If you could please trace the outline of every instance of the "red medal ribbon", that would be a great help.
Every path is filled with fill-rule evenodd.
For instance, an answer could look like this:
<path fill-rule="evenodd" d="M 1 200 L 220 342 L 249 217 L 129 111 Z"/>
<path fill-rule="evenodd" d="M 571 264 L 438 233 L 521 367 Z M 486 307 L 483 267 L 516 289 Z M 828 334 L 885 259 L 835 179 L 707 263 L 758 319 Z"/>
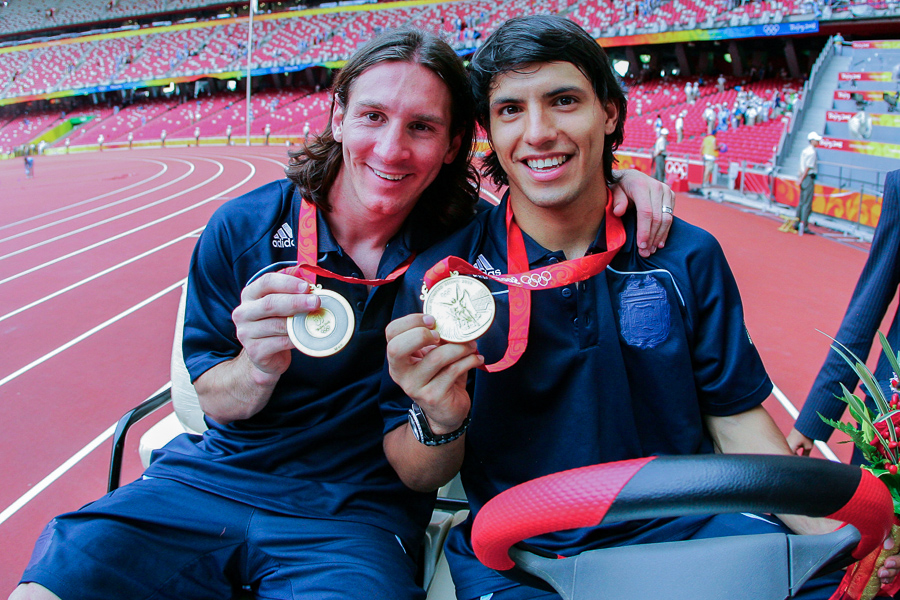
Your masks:
<path fill-rule="evenodd" d="M 521 230 L 514 220 L 511 204 L 507 202 L 506 218 L 508 269 L 512 274 L 493 276 L 485 273 L 459 257 L 451 256 L 442 260 L 425 273 L 424 282 L 427 289 L 454 272 L 490 279 L 509 286 L 510 323 L 508 337 L 508 346 L 504 357 L 496 363 L 479 367 L 488 372 L 496 372 L 509 368 L 517 362 L 527 347 L 531 303 L 530 290 L 551 289 L 586 280 L 603 271 L 626 242 L 626 234 L 621 219 L 613 213 L 611 194 L 607 189 L 607 202 L 605 219 L 607 251 L 529 270 L 529 264 L 523 236 Z"/>
<path fill-rule="evenodd" d="M 368 279 L 344 276 L 336 274 L 326 269 L 317 266 L 317 206 L 302 198 L 298 224 L 298 265 L 281 270 L 282 273 L 306 279 L 311 285 L 315 285 L 317 275 L 346 282 L 378 286 L 391 282 L 405 273 L 414 259 L 416 254 L 412 254 L 384 279 Z"/>

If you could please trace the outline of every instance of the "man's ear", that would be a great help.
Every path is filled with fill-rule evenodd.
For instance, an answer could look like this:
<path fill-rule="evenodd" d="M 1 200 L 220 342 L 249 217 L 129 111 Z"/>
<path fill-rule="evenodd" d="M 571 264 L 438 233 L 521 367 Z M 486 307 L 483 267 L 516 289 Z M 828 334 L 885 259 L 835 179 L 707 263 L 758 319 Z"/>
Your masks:
<path fill-rule="evenodd" d="M 444 158 L 443 163 L 446 164 L 450 164 L 456 159 L 457 155 L 460 150 L 461 142 L 461 133 L 456 135 L 451 139 L 450 144 Z"/>
<path fill-rule="evenodd" d="M 616 129 L 618 121 L 619 111 L 618 103 L 610 100 L 605 103 L 604 109 L 607 115 L 607 118 L 605 124 L 605 134 L 608 135 L 612 134 Z"/>
<path fill-rule="evenodd" d="M 343 106 L 342 108 L 339 103 L 335 102 L 334 105 L 331 118 L 331 124 L 332 136 L 337 143 L 342 143 L 342 126 L 344 114 Z"/>

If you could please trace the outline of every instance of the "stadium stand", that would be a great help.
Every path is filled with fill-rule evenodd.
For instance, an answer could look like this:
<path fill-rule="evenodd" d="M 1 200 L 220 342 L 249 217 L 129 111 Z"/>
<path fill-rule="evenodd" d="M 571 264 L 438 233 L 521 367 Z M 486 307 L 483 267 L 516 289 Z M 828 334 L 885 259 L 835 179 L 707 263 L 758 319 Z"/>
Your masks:
<path fill-rule="evenodd" d="M 796 0 L 768 0 L 736 4 L 728 0 L 643 0 L 556 0 L 515 0 L 500 3 L 483 0 L 460 0 L 424 6 L 388 6 L 384 9 L 268 15 L 254 21 L 252 68 L 278 70 L 328 63 L 346 58 L 371 36 L 391 27 L 410 25 L 438 31 L 460 51 L 473 48 L 501 22 L 517 14 L 555 12 L 564 6 L 569 17 L 599 37 L 776 22 L 816 13 L 813 3 Z M 234 73 L 246 69 L 247 20 L 195 22 L 173 29 L 148 28 L 105 39 L 69 39 L 5 52 L 0 69 L 0 99 L 110 86 L 136 86 L 148 81 Z M 708 128 L 703 114 L 708 104 L 718 112 L 719 141 L 729 149 L 719 158 L 720 169 L 735 161 L 772 166 L 791 106 L 777 105 L 774 98 L 795 98 L 802 82 L 775 78 L 747 83 L 747 77 L 726 77 L 724 92 L 710 79 L 698 88 L 698 98 L 687 102 L 683 86 L 690 78 L 670 77 L 630 85 L 630 111 L 623 150 L 648 153 L 656 137 L 653 123 L 658 115 L 670 132 L 669 155 L 699 159 L 699 145 Z M 156 142 L 164 129 L 168 140 L 192 140 L 197 127 L 203 140 L 223 140 L 230 125 L 233 137 L 244 134 L 246 123 L 246 100 L 242 93 L 225 91 L 216 83 L 209 94 L 191 98 L 186 86 L 171 99 L 126 96 L 105 98 L 105 108 L 56 144 L 91 144 L 101 134 L 107 142 L 123 141 L 130 131 L 135 141 Z M 51 18 L 56 23 L 99 23 L 118 17 L 172 13 L 228 4 L 216 0 L 89 1 L 83 2 L 21 0 L 0 9 L 0 32 L 45 28 Z M 324 93 L 313 93 L 311 80 L 299 78 L 284 90 L 263 89 L 254 93 L 251 135 L 261 135 L 268 124 L 271 132 L 299 137 L 306 122 L 314 133 L 324 126 L 329 101 Z M 22 144 L 52 126 L 51 115 L 32 111 L 30 118 L 10 119 L 1 146 Z M 852 81 L 837 91 L 846 93 L 880 92 L 868 82 Z M 868 103 L 873 115 L 887 114 L 894 108 L 882 99 Z M 825 133 L 843 136 L 850 119 L 844 114 Z M 871 139 L 886 141 L 891 132 L 876 118 Z M 857 103 L 851 98 L 834 102 L 835 112 L 853 112 Z M 684 120 L 684 140 L 677 143 L 673 124 L 680 114 Z M 859 61 L 878 62 L 885 71 L 885 52 L 880 57 L 860 55 Z M 846 15 L 849 8 L 835 4 L 830 15 Z M 893 10 L 870 1 L 873 10 Z M 39 13 L 53 8 L 53 16 Z"/>
<path fill-rule="evenodd" d="M 44 30 L 66 26 L 92 24 L 110 21 L 122 21 L 129 18 L 161 15 L 202 8 L 235 4 L 234 0 L 81 0 L 74 2 L 63 0 L 16 0 L 12 2 L 0 3 L 0 35 Z"/>

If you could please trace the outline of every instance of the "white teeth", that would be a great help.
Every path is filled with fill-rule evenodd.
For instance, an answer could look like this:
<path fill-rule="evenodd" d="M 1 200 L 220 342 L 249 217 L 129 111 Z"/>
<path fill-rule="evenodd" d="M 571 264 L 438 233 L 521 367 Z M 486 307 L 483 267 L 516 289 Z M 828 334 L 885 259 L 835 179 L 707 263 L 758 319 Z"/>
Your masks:
<path fill-rule="evenodd" d="M 375 174 L 380 177 L 392 181 L 398 181 L 404 178 L 406 175 L 392 175 L 373 169 L 372 169 Z"/>
<path fill-rule="evenodd" d="M 569 159 L 565 156 L 558 156 L 551 158 L 526 160 L 528 167 L 534 170 L 539 170 L 556 167 L 564 163 Z"/>

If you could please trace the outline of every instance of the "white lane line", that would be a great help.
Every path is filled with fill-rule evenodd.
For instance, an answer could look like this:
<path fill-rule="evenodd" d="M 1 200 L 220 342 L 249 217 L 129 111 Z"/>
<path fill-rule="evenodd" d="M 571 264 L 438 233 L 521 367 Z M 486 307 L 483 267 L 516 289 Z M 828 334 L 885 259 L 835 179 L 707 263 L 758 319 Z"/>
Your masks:
<path fill-rule="evenodd" d="M 209 161 L 216 163 L 219 167 L 218 172 L 208 179 L 191 187 L 165 197 L 159 200 L 91 224 L 54 237 L 44 239 L 37 243 L 17 249 L 4 255 L 0 255 L 0 261 L 30 251 L 34 249 L 66 238 L 137 213 L 179 197 L 196 189 L 200 188 L 217 179 L 224 171 L 224 165 L 216 161 Z M 192 169 L 186 176 L 193 171 L 193 164 Z"/>
<path fill-rule="evenodd" d="M 192 174 L 196 168 L 194 164 L 186 161 L 178 161 L 188 165 L 189 169 L 186 173 L 164 184 L 107 204 L 67 217 L 0 239 L 0 243 L 5 242 L 39 232 L 48 228 L 62 224 L 124 203 L 162 189 L 172 186 L 186 178 Z M 156 205 L 170 199 L 169 198 L 155 202 L 119 216 L 125 216 Z"/>
<path fill-rule="evenodd" d="M 0 316 L 0 322 L 10 318 L 90 282 L 119 269 L 153 254 L 188 238 L 195 237 L 201 233 L 205 227 L 204 226 L 174 239 L 159 246 L 124 261 L 41 298 L 8 313 L 4 315 Z"/>
<path fill-rule="evenodd" d="M 171 214 L 128 231 L 121 233 L 48 262 L 36 266 L 19 273 L 0 280 L 1 285 L 60 262 L 61 261 L 78 255 L 137 232 L 168 220 L 215 200 L 237 188 L 243 185 L 255 175 L 256 170 L 253 165 L 241 159 L 235 159 L 248 165 L 251 169 L 250 174 L 237 184 L 221 192 L 202 201 Z"/>
<path fill-rule="evenodd" d="M 185 279 L 182 279 L 137 304 L 113 317 L 35 360 L 0 380 L 0 387 L 10 382 L 75 345 L 130 315 L 170 292 L 178 288 L 184 283 Z"/>
<path fill-rule="evenodd" d="M 4 510 L 0 514 L 0 525 L 7 520 L 68 471 L 113 435 L 117 424 L 115 423 L 107 429 L 34 486 Z M 168 383 L 154 393 L 154 396 L 164 390 L 172 384 Z"/>
<path fill-rule="evenodd" d="M 114 194 L 120 193 L 154 180 L 166 173 L 169 168 L 167 164 L 151 159 L 142 159 L 164 167 L 158 173 L 148 178 L 125 187 L 121 188 L 72 204 L 52 210 L 4 225 L 0 226 L 0 230 L 4 229 L 25 223 L 87 204 Z"/>
<path fill-rule="evenodd" d="M 796 420 L 799 414 L 799 410 L 794 405 L 778 387 L 773 385 L 773 394 L 778 400 L 792 418 Z M 815 441 L 816 446 L 827 459 L 836 462 L 840 462 L 838 458 L 826 443 L 819 441 Z"/>

